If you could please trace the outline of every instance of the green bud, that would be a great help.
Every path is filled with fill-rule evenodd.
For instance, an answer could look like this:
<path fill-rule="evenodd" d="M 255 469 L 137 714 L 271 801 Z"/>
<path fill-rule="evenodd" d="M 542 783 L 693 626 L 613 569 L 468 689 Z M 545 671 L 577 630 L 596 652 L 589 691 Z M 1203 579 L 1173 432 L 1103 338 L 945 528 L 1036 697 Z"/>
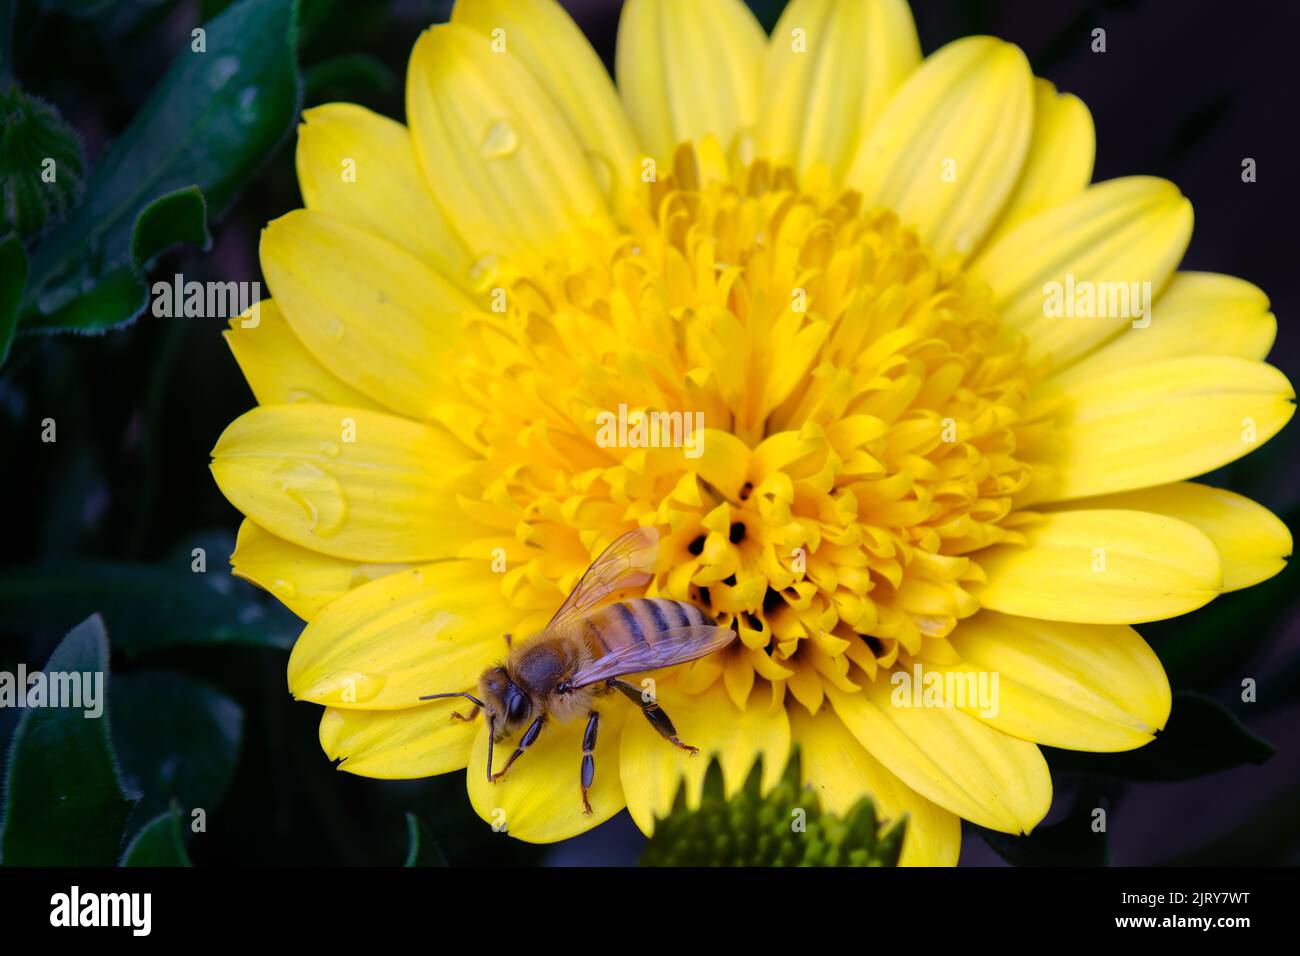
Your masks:
<path fill-rule="evenodd" d="M 84 184 L 85 162 L 80 138 L 51 104 L 11 86 L 8 90 L 0 93 L 0 235 L 15 231 L 23 240 L 32 237 L 63 216 L 78 201 Z"/>
<path fill-rule="evenodd" d="M 671 813 L 657 823 L 655 833 L 648 842 L 640 863 L 649 866 L 895 866 L 901 852 L 905 820 L 891 821 L 881 826 L 870 798 L 863 798 L 842 817 L 821 812 L 815 792 L 800 789 L 798 754 L 794 754 L 783 777 L 766 796 L 760 795 L 761 768 L 756 765 L 744 787 L 729 800 L 724 797 L 720 770 L 716 764 L 709 766 L 699 809 L 688 810 L 681 792 Z M 806 829 L 797 832 L 792 825 L 796 809 L 806 813 Z"/>

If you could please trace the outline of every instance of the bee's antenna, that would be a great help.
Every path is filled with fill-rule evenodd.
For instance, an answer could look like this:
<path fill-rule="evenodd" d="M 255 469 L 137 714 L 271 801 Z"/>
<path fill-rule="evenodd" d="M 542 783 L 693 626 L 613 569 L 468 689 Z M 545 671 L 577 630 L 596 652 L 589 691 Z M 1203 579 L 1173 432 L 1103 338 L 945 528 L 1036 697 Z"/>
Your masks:
<path fill-rule="evenodd" d="M 494 718 L 490 718 L 488 722 L 489 737 L 488 740 L 488 751 L 486 769 L 487 779 L 489 783 L 493 783 L 493 757 L 495 722 Z"/>
<path fill-rule="evenodd" d="M 448 692 L 422 696 L 418 699 L 424 701 L 438 699 L 457 697 L 465 697 L 478 707 L 483 708 L 483 702 L 468 692 Z"/>

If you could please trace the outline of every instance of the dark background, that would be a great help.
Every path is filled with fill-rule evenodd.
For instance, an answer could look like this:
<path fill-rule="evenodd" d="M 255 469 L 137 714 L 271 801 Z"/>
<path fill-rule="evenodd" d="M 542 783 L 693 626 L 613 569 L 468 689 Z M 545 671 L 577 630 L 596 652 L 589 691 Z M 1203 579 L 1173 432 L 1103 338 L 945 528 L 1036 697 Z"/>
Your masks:
<path fill-rule="evenodd" d="M 915 0 L 913 7 L 925 54 L 966 33 L 992 33 L 1021 45 L 1038 73 L 1087 102 L 1098 129 L 1095 180 L 1149 173 L 1173 180 L 1193 202 L 1197 224 L 1182 268 L 1229 273 L 1256 283 L 1270 296 L 1281 327 L 1271 362 L 1300 381 L 1296 222 L 1296 37 L 1300 35 L 1300 4 L 1284 0 L 1104 2 L 1093 0 Z M 160 319 L 147 315 L 130 328 L 98 337 L 23 337 L 0 375 L 0 444 L 5 488 L 1 553 L 6 572 L 73 558 L 185 567 L 195 541 L 208 544 L 209 574 L 222 575 L 240 517 L 221 497 L 207 470 L 208 452 L 225 426 L 254 403 L 213 319 Z M 199 678 L 237 703 L 245 713 L 235 772 L 189 849 L 196 863 L 387 864 L 401 862 L 406 843 L 405 810 L 419 813 L 451 862 L 633 862 L 642 840 L 625 814 L 581 838 L 556 847 L 531 847 L 494 834 L 469 810 L 461 774 L 410 782 L 379 782 L 335 772 L 317 745 L 318 706 L 292 703 L 285 689 L 284 650 L 220 644 L 192 647 L 179 634 L 174 646 L 113 658 L 115 676 L 173 671 Z M 1300 640 L 1296 575 L 1289 571 L 1259 589 L 1223 598 L 1197 614 L 1141 629 L 1162 655 L 1176 690 L 1199 690 L 1221 702 L 1279 751 L 1268 762 L 1177 782 L 1134 782 L 1057 772 L 1053 821 L 1066 813 L 1074 795 L 1109 806 L 1111 863 L 1296 863 L 1300 858 L 1300 742 L 1297 737 Z M 132 117 L 192 29 L 225 5 L 221 2 L 121 2 L 91 21 L 40 2 L 19 5 L 17 75 L 25 88 L 52 101 L 82 135 L 91 162 Z M 426 23 L 447 18 L 448 3 L 305 1 L 299 59 L 306 78 L 306 105 L 348 98 L 402 120 L 402 86 L 409 49 Z M 291 135 L 215 229 L 210 251 L 177 250 L 156 263 L 150 278 L 259 280 L 256 250 L 261 225 L 298 205 Z M 1300 433 L 1293 424 L 1263 449 L 1209 479 L 1258 499 L 1296 527 Z M 56 603 L 40 621 L 14 623 L 0 607 L 0 669 L 41 665 L 58 639 L 85 615 Z M 612 64 L 618 0 L 575 0 L 567 4 L 608 64 Z M 984 841 L 967 834 L 962 863 L 998 861 Z M 1238 688 L 1244 676 L 1259 680 L 1260 702 L 1243 705 Z M 771 28 L 780 0 L 753 0 L 761 20 Z M 40 442 L 41 419 L 57 419 L 59 442 Z M 12 732 L 17 713 L 0 709 L 0 747 Z M 1090 52 L 1092 28 L 1106 29 L 1107 53 Z M 1258 182 L 1242 183 L 1241 161 L 1256 159 Z M 352 71 L 317 68 L 359 54 Z"/>

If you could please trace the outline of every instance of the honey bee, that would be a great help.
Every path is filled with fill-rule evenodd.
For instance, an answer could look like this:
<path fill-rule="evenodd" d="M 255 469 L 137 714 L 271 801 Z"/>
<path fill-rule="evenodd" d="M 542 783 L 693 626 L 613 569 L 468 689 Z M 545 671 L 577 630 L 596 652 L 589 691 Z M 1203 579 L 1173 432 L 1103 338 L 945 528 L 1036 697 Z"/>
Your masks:
<path fill-rule="evenodd" d="M 582 741 L 580 784 L 584 813 L 592 814 L 588 795 L 595 773 L 594 752 L 599 724 L 596 700 L 615 690 L 636 704 L 656 731 L 672 744 L 694 755 L 699 750 L 680 740 L 670 718 L 657 703 L 621 677 L 696 660 L 727 646 L 736 636 L 734 630 L 720 627 L 694 604 L 661 598 L 640 598 L 603 604 L 617 593 L 645 586 L 652 579 L 659 537 L 654 528 L 638 528 L 619 537 L 594 561 L 544 630 L 524 641 L 511 644 L 507 662 L 485 669 L 478 682 L 477 693 L 455 692 L 426 695 L 420 701 L 462 696 L 475 705 L 468 715 L 452 714 L 453 719 L 472 720 L 482 711 L 489 731 L 487 767 L 488 782 L 498 781 L 536 740 L 549 718 L 564 723 L 586 714 L 587 723 Z M 499 772 L 493 773 L 493 746 L 525 727 L 516 749 Z"/>

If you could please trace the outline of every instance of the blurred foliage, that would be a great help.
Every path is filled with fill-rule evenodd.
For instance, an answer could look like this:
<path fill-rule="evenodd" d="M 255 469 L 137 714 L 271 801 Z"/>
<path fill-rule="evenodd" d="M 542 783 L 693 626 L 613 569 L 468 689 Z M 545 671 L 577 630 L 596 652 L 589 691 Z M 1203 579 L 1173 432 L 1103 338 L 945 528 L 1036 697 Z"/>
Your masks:
<path fill-rule="evenodd" d="M 729 799 L 725 796 L 720 767 L 715 761 L 709 768 L 698 808 L 691 809 L 680 789 L 672 813 L 658 822 L 640 861 L 644 866 L 824 866 L 835 867 L 896 866 L 901 850 L 906 824 L 905 818 L 881 827 L 870 798 L 862 798 L 843 816 L 821 811 L 815 791 L 799 786 L 799 757 L 794 754 L 781 780 L 765 796 L 761 792 L 761 765 L 756 763 L 743 787 Z"/>

